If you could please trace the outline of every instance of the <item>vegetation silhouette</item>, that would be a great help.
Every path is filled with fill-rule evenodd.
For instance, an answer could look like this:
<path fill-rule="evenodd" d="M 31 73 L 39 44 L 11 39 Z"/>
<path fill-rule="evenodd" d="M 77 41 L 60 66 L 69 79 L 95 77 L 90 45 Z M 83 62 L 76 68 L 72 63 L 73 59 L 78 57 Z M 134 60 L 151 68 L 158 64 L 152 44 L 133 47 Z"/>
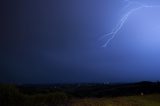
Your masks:
<path fill-rule="evenodd" d="M 133 83 L 117 84 L 108 84 L 92 83 L 70 84 L 52 84 L 30 85 L 22 85 L 4 84 L 0 84 L 0 106 L 104 106 L 108 105 L 115 106 L 129 106 L 127 105 L 136 106 L 150 106 L 148 105 L 144 105 L 146 102 L 146 104 L 150 103 L 150 99 L 152 104 L 152 102 L 154 102 L 158 104 L 156 105 L 151 105 L 154 106 L 159 106 L 160 104 L 160 92 L 160 85 L 159 81 L 155 82 L 142 81 L 142 82 Z"/>

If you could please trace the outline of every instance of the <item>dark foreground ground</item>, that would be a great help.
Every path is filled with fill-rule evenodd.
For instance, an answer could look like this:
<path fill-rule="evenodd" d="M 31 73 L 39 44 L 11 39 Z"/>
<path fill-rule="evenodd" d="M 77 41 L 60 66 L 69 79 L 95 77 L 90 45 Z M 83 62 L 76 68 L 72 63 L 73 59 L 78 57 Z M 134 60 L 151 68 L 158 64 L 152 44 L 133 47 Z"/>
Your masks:
<path fill-rule="evenodd" d="M 0 106 L 160 106 L 160 83 L 158 82 L 148 82 L 145 81 L 136 83 L 120 84 L 102 84 L 92 83 L 70 84 L 43 84 L 31 85 L 33 84 L 22 85 L 0 84 Z"/>

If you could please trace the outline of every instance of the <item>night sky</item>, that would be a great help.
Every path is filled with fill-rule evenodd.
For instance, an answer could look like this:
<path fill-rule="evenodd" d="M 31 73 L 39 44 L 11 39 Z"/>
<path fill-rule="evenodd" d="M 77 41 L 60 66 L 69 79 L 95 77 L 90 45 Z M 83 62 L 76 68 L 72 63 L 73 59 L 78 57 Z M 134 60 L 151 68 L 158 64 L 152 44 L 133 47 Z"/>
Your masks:
<path fill-rule="evenodd" d="M 105 48 L 101 46 L 105 40 L 99 40 L 104 34 L 110 32 L 121 18 L 130 8 L 123 9 L 126 5 L 128 1 L 120 0 L 4 0 L 1 4 L 2 15 L 1 20 L 2 29 L 0 37 L 0 62 L 1 66 L 0 75 L 0 82 L 13 83 L 64 83 L 87 82 L 129 82 L 146 80 L 149 81 L 155 81 L 160 80 L 160 12 L 160 7 L 142 9 L 131 14 L 122 28 L 111 42 Z M 160 0 L 139 0 L 140 2 L 152 5 L 160 5 Z"/>

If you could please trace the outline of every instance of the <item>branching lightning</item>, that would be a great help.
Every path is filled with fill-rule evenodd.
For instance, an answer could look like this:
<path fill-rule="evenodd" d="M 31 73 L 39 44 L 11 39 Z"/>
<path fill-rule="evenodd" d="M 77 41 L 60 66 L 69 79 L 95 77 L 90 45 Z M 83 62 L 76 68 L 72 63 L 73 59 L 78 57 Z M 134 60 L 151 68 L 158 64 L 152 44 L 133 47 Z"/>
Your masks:
<path fill-rule="evenodd" d="M 124 25 L 130 15 L 135 12 L 141 9 L 146 8 L 160 7 L 159 5 L 150 5 L 144 4 L 140 2 L 128 0 L 125 0 L 126 3 L 127 1 L 127 5 L 122 9 L 125 9 L 133 5 L 135 5 L 137 6 L 131 9 L 127 12 L 127 14 L 126 12 L 120 20 L 118 24 L 117 22 L 117 24 L 110 33 L 108 33 L 104 34 L 104 35 L 101 39 L 101 40 L 105 40 L 105 42 L 102 46 L 102 47 L 106 47 L 111 41 L 112 40 L 114 39 L 117 34 L 121 29 Z M 111 37 L 108 39 L 106 38 Z"/>

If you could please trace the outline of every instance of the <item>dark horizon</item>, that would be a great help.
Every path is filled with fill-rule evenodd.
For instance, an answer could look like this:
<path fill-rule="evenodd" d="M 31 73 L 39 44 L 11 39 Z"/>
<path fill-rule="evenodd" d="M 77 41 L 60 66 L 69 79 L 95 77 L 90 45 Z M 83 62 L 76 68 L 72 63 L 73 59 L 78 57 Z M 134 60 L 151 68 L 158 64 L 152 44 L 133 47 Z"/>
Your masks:
<path fill-rule="evenodd" d="M 69 84 L 73 85 L 71 84 L 75 85 L 82 84 L 80 85 L 92 84 L 90 85 L 95 84 L 99 84 L 97 85 L 101 84 L 104 85 L 102 84 L 107 85 L 117 85 L 121 84 L 119 85 L 124 84 L 130 84 L 145 83 L 159 83 L 160 81 L 159 80 L 151 81 L 141 80 L 139 81 L 133 81 L 119 82 L 57 82 L 49 83 L 51 82 L 43 83 L 33 83 L 35 82 L 29 83 L 16 83 L 12 82 L 14 83 L 10 82 L 0 82 L 0 84 L 7 84 L 11 85 L 9 84 L 13 85 L 17 85 L 21 86 L 26 85 L 36 85 L 34 86 L 39 85 L 52 85 L 50 86 L 55 85 L 71 85 Z"/>

